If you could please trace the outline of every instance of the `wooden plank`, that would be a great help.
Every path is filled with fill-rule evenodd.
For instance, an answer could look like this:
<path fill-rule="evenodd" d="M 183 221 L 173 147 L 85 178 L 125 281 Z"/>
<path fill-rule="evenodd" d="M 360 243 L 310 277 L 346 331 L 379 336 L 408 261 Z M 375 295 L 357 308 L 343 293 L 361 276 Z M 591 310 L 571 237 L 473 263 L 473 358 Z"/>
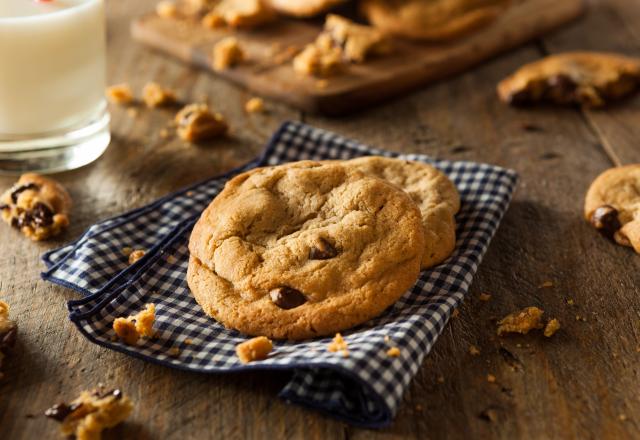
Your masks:
<path fill-rule="evenodd" d="M 640 57 L 640 9 L 637 2 L 590 0 L 589 5 L 589 12 L 584 19 L 564 30 L 543 39 L 544 47 L 551 53 L 573 50 L 590 50 L 618 52 L 632 56 Z M 640 150 L 637 145 L 640 134 L 640 93 L 634 97 L 601 110 L 585 110 L 584 115 L 597 133 L 614 164 L 619 165 L 640 162 Z"/>
<path fill-rule="evenodd" d="M 386 99 L 400 95 L 434 81 L 468 69 L 497 54 L 518 46 L 576 18 L 582 11 L 582 0 L 529 0 L 516 3 L 493 24 L 468 38 L 444 45 L 430 45 L 398 40 L 394 54 L 378 58 L 361 65 L 352 65 L 345 74 L 331 78 L 326 87 L 318 88 L 316 79 L 296 74 L 290 63 L 274 63 L 274 46 L 285 48 L 292 45 L 300 48 L 313 40 L 321 29 L 314 23 L 282 19 L 273 25 L 249 32 L 234 32 L 247 51 L 249 62 L 217 74 L 262 95 L 288 103 L 305 111 L 336 115 L 364 108 Z M 168 53 L 188 63 L 210 70 L 212 63 L 211 56 L 214 44 L 230 33 L 226 30 L 210 30 L 189 19 L 165 19 L 151 13 L 134 22 L 131 29 L 134 38 L 155 48 Z"/>
<path fill-rule="evenodd" d="M 640 305 L 637 293 L 638 261 L 632 252 L 603 240 L 582 219 L 583 196 L 592 178 L 610 163 L 581 114 L 573 109 L 513 109 L 499 102 L 495 94 L 495 83 L 520 65 L 538 58 L 541 54 L 533 47 L 502 57 L 468 74 L 439 84 L 413 96 L 343 121 L 307 116 L 309 122 L 387 149 L 425 153 L 444 158 L 483 161 L 514 168 L 520 173 L 521 181 L 514 201 L 479 270 L 460 317 L 452 321 L 414 381 L 393 427 L 380 433 L 349 428 L 348 437 L 356 439 L 409 438 L 498 438 L 502 439 L 585 438 L 637 438 L 640 434 L 637 423 L 619 421 L 620 413 L 632 418 L 640 412 L 637 390 L 636 348 L 640 343 L 636 322 Z M 563 329 L 550 340 L 536 333 L 525 336 L 497 338 L 493 319 L 528 305 L 537 305 L 562 322 Z M 501 346 L 518 358 L 518 372 L 512 369 Z M 493 408 L 498 419 L 491 423 L 482 412 Z M 483 352 L 477 358 L 467 352 L 472 343 Z M 487 303 L 477 299 L 481 291 L 494 295 Z M 487 383 L 486 374 L 496 375 L 497 384 Z M 549 279 L 555 286 L 545 289 L 537 287 Z M 567 305 L 566 298 L 574 299 L 575 306 Z M 584 316 L 588 321 L 576 321 L 576 315 Z"/>

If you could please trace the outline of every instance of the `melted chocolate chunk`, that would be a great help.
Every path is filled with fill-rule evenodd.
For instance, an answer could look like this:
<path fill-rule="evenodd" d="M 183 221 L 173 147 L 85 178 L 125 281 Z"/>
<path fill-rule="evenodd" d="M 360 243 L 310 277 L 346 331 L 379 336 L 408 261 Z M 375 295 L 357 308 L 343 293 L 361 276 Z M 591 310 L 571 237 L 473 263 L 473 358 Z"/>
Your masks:
<path fill-rule="evenodd" d="M 330 242 L 323 238 L 319 238 L 315 246 L 310 249 L 309 255 L 309 259 L 314 260 L 324 260 L 333 258 L 338 255 L 338 251 Z"/>
<path fill-rule="evenodd" d="M 53 218 L 54 214 L 52 210 L 45 204 L 38 201 L 34 206 L 30 214 L 32 223 L 37 226 L 41 227 L 45 227 L 53 224 Z"/>
<path fill-rule="evenodd" d="M 563 102 L 568 102 L 575 99 L 577 85 L 569 76 L 560 74 L 549 77 L 547 81 L 548 86 L 550 87 L 549 94 L 551 95 L 551 99 Z"/>
<path fill-rule="evenodd" d="M 64 403 L 60 403 L 53 406 L 45 411 L 44 415 L 59 422 L 63 422 L 68 416 L 79 408 L 82 404 L 77 403 L 69 405 Z"/>
<path fill-rule="evenodd" d="M 40 188 L 38 184 L 32 183 L 26 183 L 28 184 L 21 185 L 15 188 L 11 193 L 11 199 L 14 204 L 17 203 L 19 195 L 23 192 L 27 190 L 37 190 Z"/>
<path fill-rule="evenodd" d="M 270 297 L 273 303 L 279 307 L 286 310 L 292 309 L 301 305 L 307 302 L 306 297 L 299 291 L 295 289 L 285 286 L 276 288 L 270 291 Z"/>
<path fill-rule="evenodd" d="M 590 221 L 593 226 L 603 235 L 609 239 L 613 239 L 615 232 L 619 230 L 621 226 L 618 216 L 618 211 L 610 205 L 603 205 L 595 210 L 592 215 Z"/>
<path fill-rule="evenodd" d="M 0 204 L 0 211 L 10 209 L 10 206 L 6 204 L 2 204 L 4 203 Z"/>

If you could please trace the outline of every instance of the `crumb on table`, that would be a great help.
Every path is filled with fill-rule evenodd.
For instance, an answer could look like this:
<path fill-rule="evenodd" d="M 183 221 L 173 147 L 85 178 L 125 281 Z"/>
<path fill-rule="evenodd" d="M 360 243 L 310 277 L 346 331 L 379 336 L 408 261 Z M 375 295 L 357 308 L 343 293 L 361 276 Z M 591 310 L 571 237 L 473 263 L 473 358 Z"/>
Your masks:
<path fill-rule="evenodd" d="M 553 336 L 561 327 L 558 319 L 554 318 L 553 317 L 546 325 L 544 331 L 544 336 L 549 337 Z"/>
<path fill-rule="evenodd" d="M 496 377 L 492 374 L 487 374 L 487 382 L 490 383 L 496 383 Z"/>
<path fill-rule="evenodd" d="M 211 111 L 207 104 L 191 104 L 186 106 L 177 113 L 175 119 L 177 126 L 177 133 L 180 138 L 188 142 L 195 143 L 222 136 L 227 133 L 229 127 L 224 117 L 219 113 Z"/>
<path fill-rule="evenodd" d="M 243 342 L 236 346 L 236 353 L 241 362 L 244 364 L 259 360 L 264 360 L 273 349 L 273 345 L 271 340 L 264 336 L 259 336 Z"/>
<path fill-rule="evenodd" d="M 473 356 L 477 356 L 481 354 L 481 353 L 480 349 L 476 346 L 474 345 L 470 345 L 468 350 L 471 355 Z"/>
<path fill-rule="evenodd" d="M 492 296 L 491 294 L 485 293 L 480 293 L 479 297 L 480 301 L 487 302 L 491 300 Z"/>
<path fill-rule="evenodd" d="M 166 106 L 173 104 L 177 101 L 175 92 L 168 88 L 163 87 L 159 84 L 155 82 L 148 82 L 143 89 L 143 99 L 146 105 L 151 108 Z"/>
<path fill-rule="evenodd" d="M 500 336 L 506 333 L 514 333 L 527 334 L 530 330 L 544 328 L 541 319 L 544 311 L 536 307 L 528 307 L 522 310 L 514 312 L 506 316 L 498 322 L 497 334 Z"/>
<path fill-rule="evenodd" d="M 340 333 L 336 333 L 336 334 L 331 343 L 328 345 L 327 350 L 330 352 L 336 352 L 341 351 L 344 357 L 349 357 L 348 345 Z"/>
<path fill-rule="evenodd" d="M 248 113 L 260 113 L 264 111 L 264 100 L 258 97 L 254 97 L 250 99 L 245 103 L 245 111 Z"/>
<path fill-rule="evenodd" d="M 245 60 L 245 54 L 237 38 L 233 37 L 226 37 L 220 41 L 214 46 L 213 53 L 213 68 L 218 71 L 227 69 L 236 66 Z"/>
<path fill-rule="evenodd" d="M 110 102 L 121 105 L 124 105 L 132 103 L 134 99 L 133 93 L 131 87 L 125 83 L 113 85 L 107 88 L 106 93 L 107 98 Z"/>

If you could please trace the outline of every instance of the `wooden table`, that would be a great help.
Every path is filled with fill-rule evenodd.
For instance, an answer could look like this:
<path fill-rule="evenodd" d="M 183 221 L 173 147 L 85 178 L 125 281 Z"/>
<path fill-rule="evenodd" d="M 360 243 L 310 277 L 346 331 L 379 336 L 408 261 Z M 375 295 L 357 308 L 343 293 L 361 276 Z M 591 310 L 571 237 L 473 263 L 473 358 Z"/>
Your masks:
<path fill-rule="evenodd" d="M 113 143 L 103 158 L 91 166 L 57 176 L 70 189 L 75 201 L 72 227 L 58 243 L 32 244 L 7 227 L 0 228 L 0 298 L 9 302 L 20 327 L 19 340 L 0 387 L 0 439 L 49 438 L 56 424 L 37 415 L 50 405 L 99 382 L 121 386 L 138 404 L 129 422 L 111 432 L 107 438 L 312 438 L 323 439 L 346 438 L 640 438 L 640 257 L 599 237 L 582 219 L 583 194 L 594 177 L 612 165 L 640 162 L 640 96 L 602 112 L 559 109 L 515 110 L 496 101 L 495 83 L 522 64 L 547 54 L 574 49 L 612 50 L 640 56 L 640 3 L 626 0 L 594 1 L 588 16 L 563 30 L 487 63 L 479 68 L 383 106 L 343 119 L 323 119 L 270 102 L 267 115 L 246 115 L 242 108 L 249 94 L 207 74 L 195 71 L 131 42 L 128 30 L 129 19 L 152 8 L 154 1 L 109 0 L 109 82 L 129 81 L 138 91 L 149 79 L 178 88 L 186 101 L 206 97 L 231 120 L 233 137 L 206 147 L 192 147 L 159 134 L 170 112 L 141 110 L 137 116 L 118 108 L 113 108 Z M 46 249 L 72 239 L 96 221 L 145 204 L 166 193 L 248 161 L 259 152 L 270 133 L 285 119 L 299 119 L 390 150 L 424 153 L 444 158 L 482 161 L 516 169 L 522 176 L 517 194 L 483 262 L 459 316 L 451 322 L 413 382 L 393 426 L 380 431 L 359 429 L 279 400 L 275 395 L 288 378 L 286 373 L 261 373 L 208 376 L 174 371 L 89 344 L 66 318 L 65 302 L 77 294 L 41 281 L 39 255 Z M 538 305 L 562 322 L 563 329 L 550 340 L 537 335 L 497 339 L 492 319 L 528 305 Z M 469 344 L 480 347 L 481 356 L 469 355 Z M 478 300 L 481 291 L 493 295 L 488 303 Z M 0 178 L 3 189 L 13 183 L 11 178 Z M 490 372 L 498 379 L 493 385 L 485 379 Z M 554 287 L 538 287 L 549 280 Z"/>

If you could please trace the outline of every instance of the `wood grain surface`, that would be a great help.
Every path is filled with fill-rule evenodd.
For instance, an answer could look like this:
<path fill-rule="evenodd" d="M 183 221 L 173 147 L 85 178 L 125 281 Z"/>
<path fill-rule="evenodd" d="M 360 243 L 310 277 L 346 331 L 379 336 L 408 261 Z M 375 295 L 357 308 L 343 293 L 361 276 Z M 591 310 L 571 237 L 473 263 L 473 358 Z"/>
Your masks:
<path fill-rule="evenodd" d="M 182 17 L 167 19 L 151 13 L 132 22 L 132 36 L 137 40 L 201 68 L 212 71 L 212 55 L 215 44 L 233 32 L 247 53 L 247 62 L 236 67 L 215 73 L 259 94 L 290 104 L 304 111 L 332 115 L 345 114 L 406 93 L 418 87 L 469 69 L 492 56 L 518 46 L 569 22 L 581 14 L 584 8 L 583 0 L 515 0 L 510 8 L 490 26 L 481 29 L 471 38 L 463 38 L 444 44 L 427 44 L 395 39 L 393 54 L 372 59 L 363 65 L 352 64 L 344 74 L 333 77 L 324 87 L 318 87 L 317 78 L 296 74 L 290 63 L 274 62 L 289 48 L 301 49 L 314 40 L 323 27 L 321 22 L 280 19 L 272 25 L 250 31 L 236 32 L 225 29 L 206 29 L 196 20 Z"/>
<path fill-rule="evenodd" d="M 139 109 L 137 115 L 122 108 L 112 108 L 114 141 L 104 157 L 91 166 L 56 176 L 70 189 L 75 201 L 72 227 L 58 242 L 32 244 L 7 227 L 0 227 L 0 298 L 9 302 L 19 325 L 19 341 L 5 368 L 6 377 L 0 384 L 0 439 L 56 438 L 57 425 L 41 416 L 45 408 L 99 382 L 123 388 L 137 404 L 130 421 L 106 434 L 105 439 L 242 439 L 246 438 L 363 439 L 488 439 L 640 439 L 640 258 L 629 249 L 616 246 L 601 238 L 581 219 L 583 196 L 593 177 L 614 164 L 640 162 L 640 95 L 606 110 L 584 112 L 573 108 L 512 109 L 497 102 L 494 84 L 521 65 L 547 54 L 575 49 L 611 50 L 640 56 L 640 3 L 626 0 L 592 0 L 587 16 L 565 29 L 407 97 L 344 119 L 317 118 L 269 101 L 267 114 L 244 114 L 243 107 L 250 94 L 204 72 L 194 70 L 130 41 L 129 20 L 151 10 L 154 1 L 108 0 L 110 83 L 128 81 L 137 91 L 150 79 L 178 89 L 184 102 L 205 97 L 231 121 L 232 137 L 195 148 L 173 138 L 165 139 L 159 134 L 173 111 Z M 254 157 L 271 133 L 285 119 L 302 120 L 390 150 L 431 154 L 438 157 L 488 162 L 516 169 L 522 177 L 515 199 L 487 253 L 459 316 L 452 320 L 413 381 L 393 426 L 379 431 L 356 428 L 309 410 L 286 404 L 275 396 L 289 376 L 276 372 L 210 376 L 174 371 L 89 344 L 67 319 L 65 301 L 77 297 L 74 293 L 39 280 L 41 252 L 74 238 L 94 222 L 147 203 L 171 191 L 229 169 Z M 529 304 L 539 306 L 562 323 L 562 329 L 550 340 L 538 335 L 496 338 L 494 319 Z M 471 343 L 481 349 L 479 357 L 468 354 Z M 1 177 L 0 188 L 8 187 L 13 179 Z M 480 292 L 493 295 L 488 303 L 479 299 Z M 487 373 L 496 376 L 496 384 L 486 381 Z M 550 280 L 553 287 L 539 287 Z"/>

